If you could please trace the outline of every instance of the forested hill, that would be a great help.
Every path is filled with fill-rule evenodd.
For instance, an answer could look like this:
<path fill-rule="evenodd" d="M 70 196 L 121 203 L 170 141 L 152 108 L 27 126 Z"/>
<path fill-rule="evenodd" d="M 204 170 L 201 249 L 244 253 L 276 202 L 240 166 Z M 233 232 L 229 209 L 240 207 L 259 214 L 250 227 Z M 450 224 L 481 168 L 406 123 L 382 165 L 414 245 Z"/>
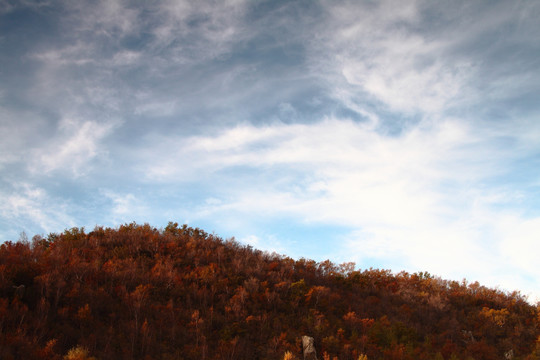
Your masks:
<path fill-rule="evenodd" d="M 259 251 L 231 240 L 224 240 L 200 230 L 171 223 L 161 231 L 148 225 L 128 224 L 115 229 L 97 228 L 88 233 L 76 228 L 44 238 L 36 236 L 29 242 L 5 243 L 0 246 L 0 359 L 250 359 L 282 359 L 286 356 L 301 359 L 301 335 L 313 335 L 319 359 L 435 359 L 498 359 L 540 359 L 539 309 L 527 303 L 519 293 L 508 294 L 473 283 L 441 280 L 426 273 L 393 273 L 385 270 L 355 270 L 352 264 L 336 265 L 328 261 L 297 260 Z"/>

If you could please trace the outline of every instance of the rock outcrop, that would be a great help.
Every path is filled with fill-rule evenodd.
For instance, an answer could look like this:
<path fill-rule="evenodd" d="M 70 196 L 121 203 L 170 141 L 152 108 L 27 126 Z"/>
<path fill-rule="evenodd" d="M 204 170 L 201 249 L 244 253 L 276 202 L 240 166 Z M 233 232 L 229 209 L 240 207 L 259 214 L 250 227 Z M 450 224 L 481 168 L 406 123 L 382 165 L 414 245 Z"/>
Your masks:
<path fill-rule="evenodd" d="M 304 360 L 317 360 L 316 352 L 314 344 L 314 338 L 312 337 L 307 336 L 303 336 L 302 339 L 303 348 Z"/>

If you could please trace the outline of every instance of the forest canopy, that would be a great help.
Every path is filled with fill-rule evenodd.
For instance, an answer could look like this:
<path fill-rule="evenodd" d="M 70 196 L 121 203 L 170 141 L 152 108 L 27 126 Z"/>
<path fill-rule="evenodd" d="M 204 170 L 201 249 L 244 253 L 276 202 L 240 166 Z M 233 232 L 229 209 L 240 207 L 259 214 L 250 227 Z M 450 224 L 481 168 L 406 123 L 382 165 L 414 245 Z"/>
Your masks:
<path fill-rule="evenodd" d="M 428 273 L 395 273 L 381 269 L 357 269 L 353 263 L 335 264 L 330 261 L 297 260 L 278 254 L 264 252 L 230 239 L 224 239 L 200 229 L 170 222 L 164 229 L 133 223 L 114 228 L 97 227 L 88 233 L 82 228 L 74 228 L 45 237 L 36 235 L 30 241 L 25 238 L 0 245 L 0 359 L 24 359 L 301 359 L 301 335 L 313 336 L 320 359 L 450 359 L 455 360 L 540 359 L 540 307 L 529 304 L 519 292 L 510 293 L 485 287 L 475 282 L 443 280 Z"/>

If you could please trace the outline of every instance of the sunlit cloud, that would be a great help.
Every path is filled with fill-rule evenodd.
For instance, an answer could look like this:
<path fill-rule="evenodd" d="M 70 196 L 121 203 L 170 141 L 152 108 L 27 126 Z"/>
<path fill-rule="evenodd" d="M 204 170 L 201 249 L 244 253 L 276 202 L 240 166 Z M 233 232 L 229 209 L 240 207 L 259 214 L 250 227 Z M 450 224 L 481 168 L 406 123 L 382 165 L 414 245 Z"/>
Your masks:
<path fill-rule="evenodd" d="M 379 133 L 368 124 L 336 119 L 328 119 L 318 123 L 307 125 L 276 124 L 267 126 L 242 125 L 208 137 L 198 136 L 164 143 L 163 148 L 145 149 L 144 153 L 154 151 L 152 159 L 166 158 L 166 162 L 152 161 L 144 171 L 148 181 L 177 182 L 202 181 L 207 191 L 224 196 L 206 203 L 200 218 L 239 216 L 238 231 L 247 223 L 259 221 L 260 217 L 275 217 L 286 216 L 301 222 L 344 226 L 352 230 L 349 237 L 333 247 L 341 248 L 340 257 L 344 260 L 356 259 L 360 265 L 370 259 L 378 259 L 380 264 L 397 269 L 395 263 L 412 270 L 433 269 L 436 273 L 455 278 L 469 276 L 487 279 L 495 270 L 503 272 L 501 264 L 523 267 L 531 244 L 516 253 L 499 250 L 508 239 L 508 227 L 500 234 L 495 229 L 513 213 L 516 226 L 523 236 L 531 226 L 525 215 L 511 210 L 520 207 L 521 194 L 512 191 L 512 187 L 487 188 L 483 185 L 512 172 L 511 164 L 523 156 L 522 148 L 533 145 L 528 142 L 530 130 L 501 128 L 482 132 L 483 124 L 474 125 L 454 119 L 423 123 L 395 136 Z M 500 147 L 499 138 L 504 135 L 511 138 L 509 147 Z M 510 210 L 500 212 L 495 209 L 503 205 Z M 530 263 L 527 271 L 536 274 Z M 167 157 L 162 151 L 175 155 Z"/>

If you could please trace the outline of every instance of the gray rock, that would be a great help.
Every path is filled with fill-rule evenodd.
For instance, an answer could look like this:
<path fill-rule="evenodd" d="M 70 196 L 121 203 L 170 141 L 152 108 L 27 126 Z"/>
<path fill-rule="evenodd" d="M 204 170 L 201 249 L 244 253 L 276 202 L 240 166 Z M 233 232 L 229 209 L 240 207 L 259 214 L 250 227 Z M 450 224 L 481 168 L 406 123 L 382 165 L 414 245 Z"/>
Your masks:
<path fill-rule="evenodd" d="M 312 337 L 307 336 L 303 336 L 302 339 L 303 348 L 304 360 L 317 360 L 316 352 L 314 344 L 314 338 Z"/>

